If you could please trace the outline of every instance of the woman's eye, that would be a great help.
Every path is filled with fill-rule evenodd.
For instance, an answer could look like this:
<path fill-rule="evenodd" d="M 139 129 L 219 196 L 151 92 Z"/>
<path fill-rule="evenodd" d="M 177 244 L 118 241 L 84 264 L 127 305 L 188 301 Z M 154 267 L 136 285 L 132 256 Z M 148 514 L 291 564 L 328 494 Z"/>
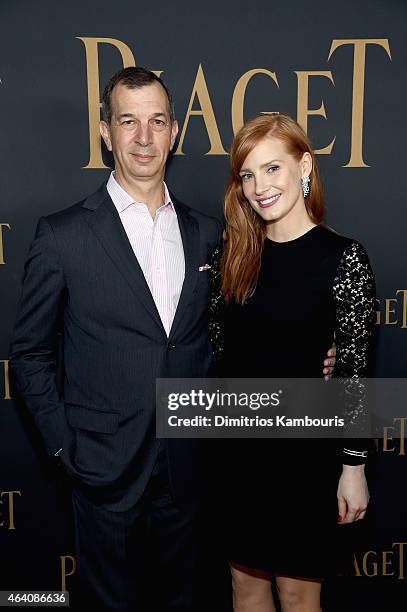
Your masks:
<path fill-rule="evenodd" d="M 242 175 L 241 174 L 241 179 L 243 182 L 247 182 L 248 181 L 252 178 L 252 174 L 247 173 Z"/>
<path fill-rule="evenodd" d="M 271 173 L 272 173 L 278 170 L 279 168 L 279 166 L 270 166 L 272 167 L 268 168 L 268 172 Z"/>

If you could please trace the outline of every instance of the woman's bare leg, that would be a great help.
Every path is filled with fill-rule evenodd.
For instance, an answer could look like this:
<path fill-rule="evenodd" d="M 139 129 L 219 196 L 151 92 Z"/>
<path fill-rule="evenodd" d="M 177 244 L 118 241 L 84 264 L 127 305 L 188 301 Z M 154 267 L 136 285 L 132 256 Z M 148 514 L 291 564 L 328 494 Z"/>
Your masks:
<path fill-rule="evenodd" d="M 235 565 L 231 565 L 233 593 L 233 604 L 234 612 L 276 612 L 271 589 L 271 583 L 270 578 L 262 577 L 260 572 L 247 568 L 247 571 L 243 571 Z"/>
<path fill-rule="evenodd" d="M 301 579 L 277 576 L 276 581 L 277 589 L 280 601 L 282 612 L 321 612 L 320 603 L 320 599 L 321 583 L 317 581 L 310 581 Z"/>

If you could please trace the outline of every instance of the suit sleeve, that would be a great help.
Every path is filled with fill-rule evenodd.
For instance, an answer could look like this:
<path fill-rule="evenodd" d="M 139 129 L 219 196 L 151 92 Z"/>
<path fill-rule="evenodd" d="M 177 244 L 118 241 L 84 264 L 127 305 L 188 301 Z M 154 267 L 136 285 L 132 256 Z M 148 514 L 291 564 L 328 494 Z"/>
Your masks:
<path fill-rule="evenodd" d="M 64 405 L 57 388 L 57 367 L 58 337 L 62 327 L 62 316 L 67 297 L 67 290 L 64 272 L 61 265 L 53 230 L 48 221 L 43 217 L 38 224 L 36 234 L 31 246 L 25 269 L 22 292 L 17 314 L 10 352 L 10 364 L 14 382 L 28 409 L 34 418 L 36 425 L 42 436 L 48 454 L 53 455 L 62 445 L 65 423 Z"/>
<path fill-rule="evenodd" d="M 376 305 L 375 282 L 366 251 L 360 244 L 355 242 L 345 249 L 339 265 L 334 283 L 334 296 L 336 307 L 336 332 L 337 360 L 333 376 L 341 379 L 343 391 L 345 413 L 349 435 L 342 451 L 343 463 L 349 465 L 363 464 L 366 460 L 367 454 L 367 439 L 358 439 L 352 435 L 352 428 L 356 431 L 368 431 L 368 420 L 366 394 L 366 388 L 363 378 L 367 376 L 368 354 L 369 344 L 372 332 Z"/>

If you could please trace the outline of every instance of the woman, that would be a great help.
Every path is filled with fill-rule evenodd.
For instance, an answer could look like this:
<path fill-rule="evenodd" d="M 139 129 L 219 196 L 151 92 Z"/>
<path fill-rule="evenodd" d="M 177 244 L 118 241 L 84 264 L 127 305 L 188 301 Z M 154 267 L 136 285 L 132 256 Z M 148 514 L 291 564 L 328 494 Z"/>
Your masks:
<path fill-rule="evenodd" d="M 323 192 L 314 154 L 303 129 L 289 116 L 276 114 L 252 119 L 236 135 L 231 152 L 231 174 L 225 198 L 226 232 L 220 268 L 224 306 L 224 331 L 221 373 L 231 377 L 320 377 L 321 359 L 335 334 L 337 349 L 335 376 L 357 379 L 366 375 L 367 354 L 375 307 L 374 280 L 365 250 L 358 242 L 339 235 L 321 224 L 323 217 Z M 366 440 L 346 440 L 345 447 L 337 449 L 332 440 L 258 440 L 235 441 L 228 454 L 227 520 L 229 535 L 228 549 L 232 574 L 235 610 L 241 612 L 270 612 L 275 610 L 271 587 L 274 578 L 283 612 L 294 611 L 319 612 L 321 579 L 326 575 L 336 573 L 341 560 L 340 545 L 346 524 L 360 521 L 365 515 L 369 497 L 364 470 L 367 453 Z M 221 294 L 214 299 L 213 310 L 219 309 Z M 215 259 L 213 269 L 216 278 L 219 268 Z M 360 404 L 355 408 L 355 419 L 361 409 Z"/>

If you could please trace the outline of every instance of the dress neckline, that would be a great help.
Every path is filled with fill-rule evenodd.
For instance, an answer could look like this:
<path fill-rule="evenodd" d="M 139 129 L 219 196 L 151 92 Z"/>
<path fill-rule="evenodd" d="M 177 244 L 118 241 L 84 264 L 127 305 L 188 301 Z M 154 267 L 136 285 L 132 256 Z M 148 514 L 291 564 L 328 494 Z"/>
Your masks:
<path fill-rule="evenodd" d="M 266 236 L 266 240 L 265 244 L 273 245 L 271 246 L 275 247 L 283 247 L 281 248 L 288 247 L 297 246 L 302 244 L 306 242 L 311 238 L 318 232 L 317 230 L 321 229 L 321 225 L 315 225 L 300 236 L 294 239 L 286 241 L 280 242 L 275 241 L 270 238 Z"/>

